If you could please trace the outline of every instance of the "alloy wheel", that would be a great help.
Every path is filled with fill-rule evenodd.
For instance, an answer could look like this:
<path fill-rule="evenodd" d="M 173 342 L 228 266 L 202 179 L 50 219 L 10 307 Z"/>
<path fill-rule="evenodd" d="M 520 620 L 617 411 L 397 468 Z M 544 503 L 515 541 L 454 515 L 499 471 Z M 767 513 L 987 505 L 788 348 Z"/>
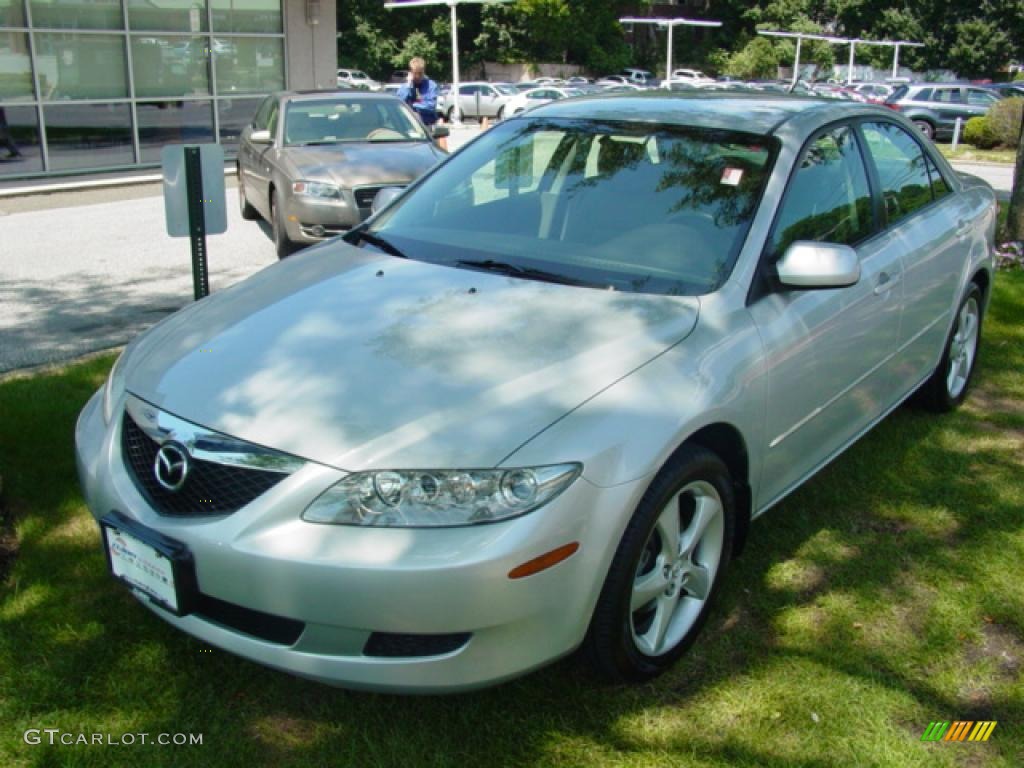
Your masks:
<path fill-rule="evenodd" d="M 643 549 L 634 580 L 630 604 L 630 628 L 636 648 L 645 656 L 659 656 L 672 650 L 683 640 L 697 621 L 709 597 L 721 559 L 725 527 L 723 503 L 715 487 L 707 481 L 695 481 L 684 486 L 661 511 Z"/>

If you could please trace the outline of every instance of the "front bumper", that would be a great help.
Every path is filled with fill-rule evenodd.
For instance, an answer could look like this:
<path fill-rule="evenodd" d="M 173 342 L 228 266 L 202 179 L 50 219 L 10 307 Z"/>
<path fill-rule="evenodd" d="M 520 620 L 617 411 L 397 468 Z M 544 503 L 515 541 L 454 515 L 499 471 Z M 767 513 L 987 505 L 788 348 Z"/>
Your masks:
<path fill-rule="evenodd" d="M 231 516 L 208 518 L 173 518 L 156 515 L 125 472 L 120 449 L 121 415 L 116 415 L 109 427 L 103 423 L 101 397 L 97 392 L 83 411 L 76 427 L 76 456 L 83 493 L 95 518 L 117 510 L 145 526 L 186 544 L 194 558 L 200 594 L 249 610 L 303 623 L 301 633 L 293 643 L 271 642 L 197 613 L 179 618 L 141 598 L 162 619 L 212 645 L 271 667 L 316 680 L 348 687 L 401 692 L 436 692 L 472 689 L 520 675 L 571 652 L 582 641 L 614 549 L 647 481 L 600 489 L 581 478 L 546 507 L 518 519 L 495 524 L 445 529 L 375 529 L 305 523 L 299 516 L 308 503 L 345 474 L 332 468 L 310 463 Z M 469 634 L 468 640 L 452 651 L 426 656 L 378 656 L 367 653 L 367 643 L 374 633 L 425 635 Z M 581 545 L 573 556 L 548 570 L 515 581 L 507 577 L 512 568 L 573 540 Z"/>

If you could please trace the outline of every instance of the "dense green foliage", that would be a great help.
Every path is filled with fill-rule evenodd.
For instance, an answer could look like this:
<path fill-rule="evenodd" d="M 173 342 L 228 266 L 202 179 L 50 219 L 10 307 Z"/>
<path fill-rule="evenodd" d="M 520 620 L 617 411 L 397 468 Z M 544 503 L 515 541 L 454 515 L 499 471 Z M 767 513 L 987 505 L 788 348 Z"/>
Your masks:
<path fill-rule="evenodd" d="M 991 124 L 986 116 L 971 117 L 964 126 L 963 141 L 979 149 L 990 149 L 998 146 L 1000 142 L 996 137 L 992 130 Z"/>
<path fill-rule="evenodd" d="M 696 66 L 746 77 L 773 76 L 775 65 L 791 65 L 795 46 L 788 41 L 757 42 L 756 29 L 785 29 L 875 39 L 920 41 L 925 47 L 901 49 L 900 62 L 917 70 L 949 69 L 965 77 L 990 77 L 1012 60 L 1024 60 L 1024 0 L 756 0 L 721 0 L 687 16 L 722 20 L 722 28 L 710 32 L 676 29 L 675 62 L 680 66 Z M 485 61 L 512 62 L 559 62 L 582 65 L 593 74 L 604 74 L 632 64 L 654 68 L 664 63 L 665 34 L 650 27 L 637 28 L 631 48 L 618 19 L 625 14 L 646 12 L 651 0 L 517 0 L 506 5 L 462 5 L 459 10 L 459 43 L 463 66 Z M 338 4 L 339 65 L 361 67 L 384 77 L 411 52 L 429 55 L 431 72 L 442 79 L 450 76 L 450 34 L 448 9 L 444 6 L 388 11 L 381 0 L 348 0 Z M 802 46 L 801 61 L 828 68 L 836 61 L 844 62 L 848 48 L 810 41 Z M 891 47 L 859 46 L 856 61 L 884 68 L 891 66 L 893 51 Z"/>
<path fill-rule="evenodd" d="M 1001 101 L 992 106 L 986 116 L 997 143 L 1008 148 L 1014 148 L 1018 146 L 1024 112 L 1024 98 L 1009 98 Z"/>

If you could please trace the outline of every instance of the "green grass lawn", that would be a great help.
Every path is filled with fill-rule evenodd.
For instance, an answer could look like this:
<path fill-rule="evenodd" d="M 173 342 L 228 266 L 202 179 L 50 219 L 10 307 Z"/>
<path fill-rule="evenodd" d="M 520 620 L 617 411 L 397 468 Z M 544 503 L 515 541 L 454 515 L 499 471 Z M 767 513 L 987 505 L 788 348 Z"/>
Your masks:
<path fill-rule="evenodd" d="M 0 383 L 0 470 L 19 552 L 0 589 L 0 766 L 155 766 L 714 766 L 1022 766 L 1024 757 L 1024 272 L 999 274 L 975 389 L 965 408 L 944 418 L 903 407 L 819 476 L 753 525 L 746 554 L 734 563 L 719 605 L 693 651 L 667 675 L 644 687 L 610 687 L 593 682 L 574 658 L 497 688 L 465 696 L 408 698 L 347 692 L 292 678 L 206 647 L 161 622 L 107 575 L 98 532 L 78 493 L 72 450 L 74 419 L 87 398 L 101 383 L 113 358 L 103 357 L 54 373 Z M 203 746 L 28 746 L 21 736 L 29 728 L 57 728 L 70 733 L 202 733 Z M 988 743 L 921 743 L 920 736 L 931 720 L 998 720 Z"/>
<path fill-rule="evenodd" d="M 951 143 L 935 143 L 938 149 L 950 161 L 999 163 L 1013 165 L 1016 159 L 1016 150 L 1004 148 L 990 149 L 979 149 L 961 142 L 958 146 L 957 151 L 953 152 Z"/>

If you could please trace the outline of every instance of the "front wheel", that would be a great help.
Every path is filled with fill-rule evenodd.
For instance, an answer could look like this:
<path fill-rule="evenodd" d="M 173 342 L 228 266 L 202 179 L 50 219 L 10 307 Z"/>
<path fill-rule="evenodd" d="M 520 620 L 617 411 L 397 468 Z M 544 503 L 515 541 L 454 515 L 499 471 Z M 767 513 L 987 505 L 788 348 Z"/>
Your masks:
<path fill-rule="evenodd" d="M 240 215 L 246 220 L 255 220 L 259 218 L 259 213 L 247 200 L 243 178 L 240 170 L 238 173 L 238 191 Z"/>
<path fill-rule="evenodd" d="M 500 121 L 504 119 L 505 107 L 501 106 L 498 111 L 496 117 L 496 121 Z"/>
<path fill-rule="evenodd" d="M 932 375 L 922 387 L 921 393 L 924 405 L 934 412 L 948 412 L 960 405 L 965 398 L 972 378 L 979 349 L 982 320 L 982 294 L 977 284 L 972 283 L 958 310 L 956 318 L 947 340 L 941 360 Z"/>
<path fill-rule="evenodd" d="M 274 244 L 276 253 L 279 259 L 283 259 L 292 254 L 296 248 L 295 244 L 288 238 L 287 231 L 284 221 L 283 212 L 278 202 L 276 194 L 272 191 L 270 195 L 270 206 L 272 237 Z"/>
<path fill-rule="evenodd" d="M 585 652 L 598 675 L 616 682 L 647 680 L 665 671 L 693 644 L 713 603 L 732 550 L 735 527 L 735 499 L 729 470 L 717 455 L 699 446 L 685 446 L 659 473 L 642 498 L 619 543 L 591 621 L 584 644 Z"/>

